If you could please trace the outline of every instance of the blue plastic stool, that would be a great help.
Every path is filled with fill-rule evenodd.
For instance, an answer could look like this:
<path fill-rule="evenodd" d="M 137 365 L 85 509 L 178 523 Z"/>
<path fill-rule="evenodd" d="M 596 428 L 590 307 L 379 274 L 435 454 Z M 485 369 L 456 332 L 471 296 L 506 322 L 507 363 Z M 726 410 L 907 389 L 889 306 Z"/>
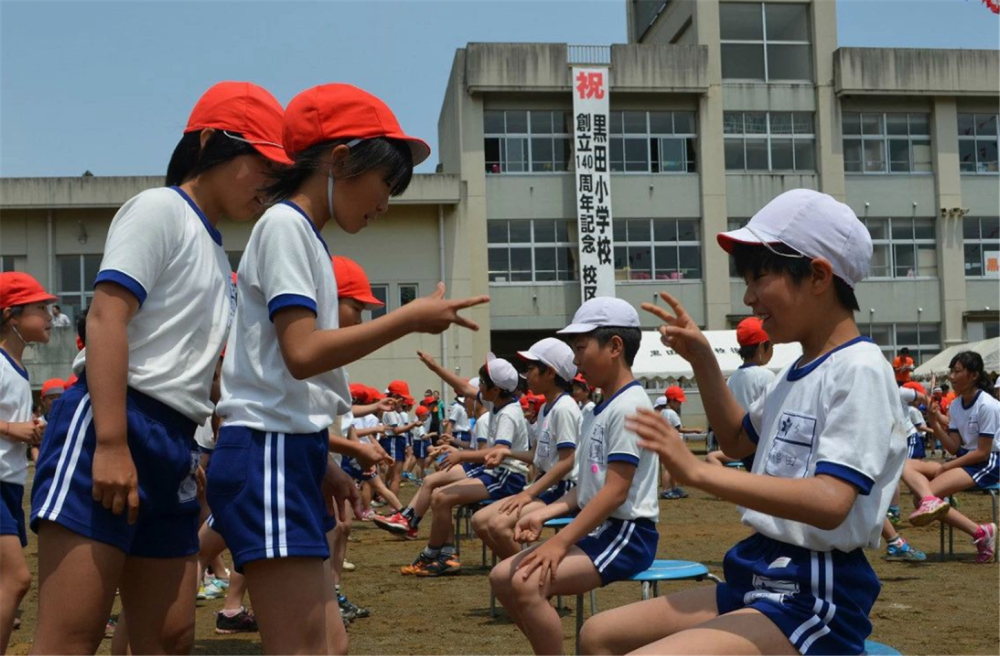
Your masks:
<path fill-rule="evenodd" d="M 895 649 L 887 645 L 870 640 L 866 640 L 864 644 L 864 654 L 871 656 L 901 656 L 901 653 Z"/>
<path fill-rule="evenodd" d="M 992 520 L 994 524 L 1000 524 L 1000 518 L 998 518 L 998 495 L 1000 495 L 1000 485 L 995 484 L 991 486 L 971 488 L 963 492 L 977 492 L 986 493 L 991 496 L 992 512 Z M 945 556 L 945 522 L 939 522 L 940 536 L 940 552 L 939 559 L 944 562 Z M 954 539 L 953 526 L 948 525 L 948 555 L 953 557 Z M 947 500 L 954 506 L 954 495 L 950 495 Z M 995 554 L 994 561 L 997 559 Z"/>
<path fill-rule="evenodd" d="M 558 531 L 559 529 L 564 527 L 568 525 L 573 521 L 573 517 L 560 517 L 552 519 L 545 522 L 543 526 L 547 528 L 554 528 Z"/>
<path fill-rule="evenodd" d="M 725 466 L 730 468 L 745 469 L 745 464 L 741 461 L 734 461 L 732 462 L 725 463 Z"/>
<path fill-rule="evenodd" d="M 655 560 L 649 568 L 632 576 L 629 580 L 642 583 L 642 599 L 645 600 L 658 595 L 658 582 L 663 581 L 692 580 L 699 581 L 707 578 L 718 584 L 721 580 L 709 572 L 706 566 L 698 562 L 673 560 Z"/>

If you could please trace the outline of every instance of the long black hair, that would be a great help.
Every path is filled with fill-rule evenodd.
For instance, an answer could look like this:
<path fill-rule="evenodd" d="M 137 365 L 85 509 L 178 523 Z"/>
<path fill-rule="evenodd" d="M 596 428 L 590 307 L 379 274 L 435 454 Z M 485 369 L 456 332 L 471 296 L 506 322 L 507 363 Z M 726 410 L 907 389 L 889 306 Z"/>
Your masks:
<path fill-rule="evenodd" d="M 200 142 L 202 131 L 198 130 L 184 134 L 174 151 L 168 165 L 166 180 L 167 186 L 178 186 L 193 177 L 242 155 L 259 154 L 253 146 L 234 137 L 242 138 L 242 134 L 230 132 L 228 136 L 220 130 L 215 130 L 202 149 Z"/>
<path fill-rule="evenodd" d="M 735 243 L 731 252 L 738 275 L 745 279 L 748 275 L 755 277 L 765 273 L 772 273 L 776 274 L 787 273 L 796 285 L 811 274 L 812 259 L 807 256 L 803 257 L 784 257 L 773 252 L 764 245 Z M 841 278 L 834 276 L 834 286 L 837 297 L 842 306 L 853 311 L 859 311 L 859 305 L 854 290 Z M 782 244 L 775 244 L 771 247 L 779 253 L 795 256 L 801 256 L 802 254 Z"/>
<path fill-rule="evenodd" d="M 398 196 L 404 192 L 412 180 L 413 160 L 409 146 L 403 141 L 379 137 L 364 140 L 350 147 L 350 154 L 343 166 L 343 177 L 350 178 L 375 170 L 380 170 L 385 172 L 391 196 Z M 272 202 L 290 198 L 312 174 L 320 168 L 324 154 L 335 146 L 348 144 L 349 139 L 338 139 L 314 144 L 294 156 L 294 162 L 291 166 L 274 171 L 271 182 L 264 191 Z"/>
<path fill-rule="evenodd" d="M 986 373 L 983 359 L 981 355 L 974 351 L 962 351 L 955 355 L 951 360 L 948 368 L 951 369 L 957 364 L 961 364 L 967 372 L 977 375 L 975 387 L 991 395 L 991 382 L 989 377 Z"/>

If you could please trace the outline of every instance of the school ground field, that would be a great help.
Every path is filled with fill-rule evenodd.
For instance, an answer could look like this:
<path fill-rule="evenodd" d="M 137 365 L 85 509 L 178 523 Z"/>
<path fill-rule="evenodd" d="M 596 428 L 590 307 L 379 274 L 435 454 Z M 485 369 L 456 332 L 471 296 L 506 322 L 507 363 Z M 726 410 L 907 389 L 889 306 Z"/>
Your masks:
<path fill-rule="evenodd" d="M 480 568 L 480 543 L 476 540 L 462 540 L 464 570 L 457 575 L 433 579 L 405 577 L 398 573 L 399 567 L 410 562 L 422 546 L 422 542 L 405 542 L 379 530 L 367 522 L 355 522 L 347 559 L 358 565 L 355 572 L 345 573 L 343 589 L 354 603 L 372 608 L 372 617 L 356 621 L 348 628 L 351 654 L 530 654 L 529 645 L 500 609 L 495 619 L 489 615 L 488 569 Z M 937 562 L 938 526 L 900 529 L 916 548 L 929 552 L 926 564 L 886 563 L 879 552 L 869 552 L 869 558 L 884 586 L 873 612 L 873 639 L 892 645 L 905 654 L 1000 654 L 997 626 L 1000 621 L 1000 564 L 978 565 L 974 563 L 975 549 L 964 536 L 955 535 L 955 556 L 944 563 Z M 721 561 L 728 547 L 749 533 L 738 521 L 735 507 L 692 489 L 690 499 L 661 502 L 659 558 L 697 560 L 721 577 Z M 222 607 L 222 600 L 198 602 L 195 654 L 260 654 L 258 634 L 215 635 L 214 612 Z M 8 654 L 27 654 L 34 629 L 38 588 L 34 585 L 22 604 L 22 627 L 13 633 Z M 597 591 L 598 610 L 640 600 L 640 584 L 621 582 Z M 959 495 L 960 509 L 977 521 L 987 521 L 991 511 L 989 496 L 972 493 Z M 575 600 L 564 598 L 563 631 L 566 653 L 574 653 Z M 26 557 L 34 575 L 37 563 L 37 542 L 30 531 Z M 714 585 L 709 582 L 660 585 L 660 594 L 697 585 Z M 401 495 L 405 503 L 417 488 L 405 483 Z M 98 653 L 110 654 L 110 639 L 105 639 Z M 428 530 L 426 520 L 421 529 L 422 539 Z"/>

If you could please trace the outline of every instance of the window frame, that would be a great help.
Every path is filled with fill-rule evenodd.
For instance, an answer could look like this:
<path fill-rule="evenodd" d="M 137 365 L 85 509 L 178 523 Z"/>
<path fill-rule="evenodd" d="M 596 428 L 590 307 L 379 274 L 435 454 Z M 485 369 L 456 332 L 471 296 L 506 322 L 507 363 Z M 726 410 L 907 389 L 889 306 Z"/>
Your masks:
<path fill-rule="evenodd" d="M 508 175 L 555 175 L 575 173 L 574 142 L 574 133 L 569 127 L 572 120 L 572 110 L 555 108 L 549 109 L 511 109 L 484 108 L 483 113 L 485 176 Z M 555 160 L 555 145 L 557 139 L 566 139 L 569 147 L 565 170 L 534 171 L 533 140 L 547 137 L 552 140 L 553 154 L 553 164 Z M 540 112 L 561 113 L 566 121 L 561 125 L 568 132 L 556 132 L 554 122 L 552 132 L 532 132 L 532 115 Z M 526 146 L 525 171 L 506 171 L 508 165 L 507 150 L 507 142 L 512 139 L 523 140 Z M 526 114 L 525 132 L 509 132 L 507 128 L 508 123 L 507 116 L 508 112 L 522 112 Z M 499 139 L 499 165 L 499 171 L 490 170 L 492 162 L 486 160 L 486 142 L 491 139 Z M 486 131 L 486 115 L 490 112 L 499 112 L 503 114 L 504 122 L 504 133 L 490 132 Z"/>
<path fill-rule="evenodd" d="M 1000 278 L 1000 274 L 991 276 L 986 274 L 985 255 L 985 246 L 990 245 L 1000 252 L 1000 231 L 996 238 L 983 236 L 983 219 L 995 220 L 1000 222 L 996 217 L 984 216 L 970 217 L 966 216 L 962 221 L 967 222 L 975 221 L 977 225 L 977 238 L 966 237 L 966 224 L 963 224 L 963 273 L 966 279 L 973 280 L 996 280 Z M 979 265 L 981 273 L 973 276 L 968 273 L 970 267 L 967 257 L 966 246 L 975 245 L 979 247 Z"/>
<path fill-rule="evenodd" d="M 400 308 L 413 301 L 419 298 L 419 283 L 413 282 L 406 282 L 404 283 L 397 283 L 397 293 L 396 297 L 398 305 L 395 307 Z M 412 288 L 413 298 L 409 301 L 404 301 L 403 296 L 404 289 L 409 289 Z"/>
<path fill-rule="evenodd" d="M 95 279 L 100 269 L 100 265 L 104 255 L 97 253 L 56 254 L 56 264 L 57 278 L 59 291 L 53 293 L 59 298 L 60 305 L 67 308 L 75 308 L 70 312 L 64 312 L 74 321 L 78 312 L 74 309 L 78 307 L 81 312 L 91 304 L 94 296 L 94 281 L 86 282 L 86 258 L 96 258 L 96 266 Z M 64 289 L 64 282 L 62 278 L 61 258 L 76 258 L 81 289 L 77 290 Z"/>
<path fill-rule="evenodd" d="M 942 351 L 941 337 L 942 322 L 893 322 L 889 323 L 869 322 L 864 324 L 862 330 L 865 335 L 874 341 L 873 329 L 878 328 L 880 332 L 888 328 L 890 340 L 890 344 L 882 344 L 875 342 L 890 364 L 900 348 L 907 347 L 917 366 Z M 933 327 L 937 329 L 938 343 L 930 343 L 924 344 L 922 340 L 922 328 Z M 901 328 L 911 330 L 916 329 L 917 339 L 916 344 L 908 342 L 899 343 L 899 333 Z"/>
<path fill-rule="evenodd" d="M 698 111 L 688 110 L 625 110 L 613 110 L 609 112 L 608 144 L 609 152 L 609 172 L 615 175 L 690 175 L 698 173 L 697 143 L 698 135 Z M 663 153 L 663 144 L 664 140 L 674 140 L 683 142 L 684 162 L 684 170 L 676 171 L 662 171 Z M 646 171 L 631 171 L 626 169 L 628 161 L 625 155 L 625 140 L 637 140 L 642 138 L 646 147 Z M 645 124 L 645 132 L 625 132 L 624 117 L 625 112 L 644 114 Z M 670 115 L 671 133 L 653 132 L 651 126 L 651 113 L 662 113 Z M 689 115 L 694 129 L 693 133 L 676 133 L 676 117 L 679 113 Z M 621 170 L 615 170 L 614 143 L 621 143 Z M 657 140 L 657 170 L 653 171 L 652 141 Z M 616 133 L 614 126 L 616 114 L 620 119 L 621 131 Z M 693 159 L 688 156 L 693 153 Z"/>
<path fill-rule="evenodd" d="M 389 291 L 390 285 L 387 283 L 371 283 L 372 294 L 380 300 L 382 300 L 376 290 L 383 292 L 384 302 L 384 306 L 380 308 L 366 309 L 363 314 L 364 320 L 369 321 L 385 315 L 390 311 L 389 300 Z"/>
<path fill-rule="evenodd" d="M 727 142 L 742 142 L 743 160 L 743 169 L 730 168 L 725 161 L 725 153 L 723 163 L 727 174 L 732 173 L 759 174 L 772 173 L 817 174 L 817 161 L 815 123 L 815 112 L 777 112 L 769 111 L 759 112 L 747 110 L 724 111 L 724 123 L 723 127 L 724 149 Z M 747 169 L 747 141 L 766 143 L 768 169 Z M 775 141 L 791 141 L 793 169 L 774 169 L 773 164 L 773 143 Z M 796 142 L 812 143 L 813 152 L 813 164 L 811 169 L 796 169 Z M 773 133 L 772 126 L 772 114 L 786 114 L 791 114 L 792 133 Z M 746 128 L 746 114 L 765 114 L 764 133 L 747 133 Z M 810 115 L 814 132 L 799 134 L 795 132 L 795 114 Z M 725 116 L 740 114 L 741 133 L 726 132 Z"/>
<path fill-rule="evenodd" d="M 614 271 L 616 284 L 641 284 L 669 282 L 674 283 L 693 282 L 698 283 L 704 281 L 704 260 L 702 256 L 702 239 L 663 241 L 656 239 L 656 221 L 671 221 L 676 224 L 682 221 L 695 224 L 698 238 L 702 236 L 703 224 L 699 217 L 658 217 L 656 218 L 641 218 L 615 219 L 625 232 L 626 238 L 621 240 L 617 234 L 614 239 L 614 252 L 621 248 L 626 249 L 626 260 L 629 247 L 649 247 L 650 261 L 650 278 L 631 278 L 631 267 L 621 268 L 614 267 Z M 682 274 L 680 263 L 681 248 L 693 248 L 697 251 L 699 260 L 697 277 L 659 277 L 656 259 L 656 249 L 671 248 L 675 251 L 677 266 L 675 273 Z M 628 238 L 628 224 L 635 221 L 648 221 L 650 240 L 639 239 L 633 240 Z M 613 252 L 612 257 L 613 265 L 618 253 Z M 678 234 L 678 229 L 675 225 L 674 234 Z"/>
<path fill-rule="evenodd" d="M 545 285 L 555 286 L 579 282 L 579 240 L 574 238 L 577 233 L 577 219 L 489 219 L 487 223 L 502 222 L 507 223 L 507 239 L 503 242 L 490 242 L 487 237 L 487 268 L 488 284 L 492 286 Z M 511 280 L 513 271 L 510 267 L 510 253 L 512 249 L 526 250 L 530 252 L 530 272 L 531 276 L 529 280 Z M 556 250 L 556 269 L 544 269 L 544 273 L 553 272 L 555 280 L 538 280 L 538 270 L 536 251 L 543 248 L 547 249 L 551 248 Z M 490 269 L 489 254 L 491 249 L 500 250 L 505 248 L 508 253 L 507 280 L 493 280 L 493 276 L 499 272 Z M 555 241 L 537 241 L 536 236 L 536 222 L 555 221 L 556 225 Z M 527 222 L 529 226 L 529 240 L 524 242 L 511 242 L 509 225 L 513 222 L 518 223 Z M 568 249 L 573 253 L 567 269 L 559 269 L 558 254 L 559 249 Z M 566 223 L 567 242 L 558 241 L 558 222 Z M 566 275 L 565 279 L 561 278 L 562 273 Z"/>
<path fill-rule="evenodd" d="M 874 249 L 881 247 L 887 248 L 889 275 L 883 276 L 872 273 L 867 279 L 872 281 L 923 280 L 935 280 L 940 278 L 940 250 L 937 243 L 936 234 L 936 221 L 928 217 L 862 217 L 862 221 L 868 230 L 872 241 L 874 262 Z M 935 237 L 918 239 L 914 236 L 909 240 L 893 238 L 893 221 L 900 222 L 909 222 L 911 235 L 915 235 L 917 221 L 930 221 L 935 233 Z M 912 246 L 914 251 L 915 275 L 909 276 L 897 276 L 897 247 Z M 935 261 L 935 275 L 918 275 L 920 266 L 919 257 L 920 246 L 934 245 Z M 869 222 L 885 222 L 885 228 L 886 238 L 875 238 L 871 233 Z"/>
<path fill-rule="evenodd" d="M 763 53 L 763 65 L 764 75 L 763 80 L 756 78 L 722 78 L 724 84 L 728 81 L 736 83 L 755 82 L 793 84 L 813 83 L 815 76 L 815 56 L 813 52 L 811 40 L 786 40 L 768 39 L 767 19 L 766 10 L 767 5 L 796 5 L 804 7 L 808 23 L 807 30 L 811 32 L 813 18 L 808 3 L 769 3 L 765 2 L 755 3 L 727 2 L 720 2 L 720 26 L 722 21 L 721 14 L 723 9 L 722 5 L 730 4 L 734 5 L 743 4 L 749 4 L 760 7 L 761 13 L 761 39 L 720 39 L 720 58 L 722 46 L 729 45 L 761 45 Z M 801 79 L 771 79 L 768 57 L 769 45 L 804 46 L 809 47 L 811 74 L 809 78 Z"/>
<path fill-rule="evenodd" d="M 963 142 L 971 142 L 975 144 L 980 141 L 989 141 L 989 137 L 992 136 L 998 151 L 998 161 L 1000 157 L 1000 114 L 972 112 L 959 112 L 959 120 L 963 116 L 972 116 L 973 133 L 970 135 L 959 132 L 958 136 L 959 144 L 959 171 L 961 175 L 982 175 L 993 176 L 1000 175 L 1000 160 L 994 170 L 981 170 L 978 157 L 979 153 L 978 147 L 972 147 L 977 160 L 973 164 L 975 170 L 966 170 L 962 168 L 963 163 L 961 159 L 961 146 Z M 992 116 L 997 127 L 994 135 L 979 136 L 976 131 L 979 124 L 975 118 L 979 116 Z"/>
<path fill-rule="evenodd" d="M 17 260 L 25 257 L 24 256 L 12 255 L 0 255 L 0 272 L 10 272 L 19 271 L 17 267 Z"/>
<path fill-rule="evenodd" d="M 842 148 L 844 155 L 844 175 L 907 175 L 934 176 L 933 140 L 931 120 L 931 114 L 923 112 L 873 112 L 842 112 L 841 126 Z M 892 171 L 891 143 L 904 141 L 908 144 L 909 162 L 909 171 Z M 865 158 L 866 143 L 877 143 L 881 145 L 884 170 L 867 170 L 867 162 Z M 915 171 L 914 143 L 926 144 L 931 153 L 929 171 Z M 907 116 L 907 135 L 892 135 L 888 133 L 888 116 Z M 847 145 L 849 141 L 859 143 L 861 156 L 859 164 L 861 170 L 848 170 Z M 925 116 L 929 134 L 915 134 L 911 132 L 911 116 Z M 880 131 L 878 134 L 868 135 L 864 133 L 864 120 L 866 116 L 879 116 Z M 848 134 L 844 128 L 844 118 L 849 115 L 858 117 L 858 134 Z"/>

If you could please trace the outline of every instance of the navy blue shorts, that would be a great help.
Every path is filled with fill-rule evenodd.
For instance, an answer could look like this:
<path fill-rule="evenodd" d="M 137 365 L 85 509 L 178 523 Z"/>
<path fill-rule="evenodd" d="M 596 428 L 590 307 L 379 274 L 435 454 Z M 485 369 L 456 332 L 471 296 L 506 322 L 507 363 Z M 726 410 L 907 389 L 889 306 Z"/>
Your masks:
<path fill-rule="evenodd" d="M 648 519 L 625 520 L 613 518 L 609 518 L 576 544 L 591 559 L 598 571 L 603 585 L 626 579 L 649 568 L 655 558 L 659 536 L 654 522 Z"/>
<path fill-rule="evenodd" d="M 562 497 L 577 485 L 574 481 L 564 479 L 546 490 L 536 498 L 537 500 L 549 505 Z M 545 474 L 541 473 L 539 477 Z"/>
<path fill-rule="evenodd" d="M 323 529 L 324 533 L 328 533 L 333 530 L 337 524 L 336 518 L 333 514 L 328 514 L 324 517 L 323 524 Z"/>
<path fill-rule="evenodd" d="M 912 459 L 923 460 L 926 456 L 925 447 L 923 437 L 920 433 L 914 433 L 908 437 L 908 449 L 907 458 Z"/>
<path fill-rule="evenodd" d="M 321 487 L 328 463 L 328 433 L 294 434 L 262 432 L 239 426 L 223 426 L 208 471 L 207 499 L 214 519 L 214 529 L 222 535 L 232 555 L 236 569 L 241 572 L 246 564 L 257 560 L 291 557 L 329 558 L 325 527 L 328 515 Z"/>
<path fill-rule="evenodd" d="M 491 500 L 496 501 L 517 494 L 523 490 L 526 484 L 525 475 L 506 468 L 500 468 L 493 470 L 485 470 L 474 478 L 481 481 L 486 488 Z"/>
<path fill-rule="evenodd" d="M 416 459 L 421 460 L 428 457 L 428 442 L 424 439 L 415 439 L 412 443 L 413 454 Z"/>
<path fill-rule="evenodd" d="M 992 451 L 989 457 L 986 461 L 972 465 L 962 467 L 962 469 L 968 473 L 973 480 L 977 488 L 982 488 L 991 487 L 997 485 L 1000 480 L 1000 453 Z M 965 449 L 960 449 L 955 456 L 960 457 L 970 452 Z"/>
<path fill-rule="evenodd" d="M 24 486 L 14 483 L 0 482 L 0 535 L 17 535 L 23 548 L 27 545 L 27 538 L 25 520 L 25 514 L 23 508 Z"/>
<path fill-rule="evenodd" d="M 471 463 L 467 462 L 460 465 L 464 471 L 467 478 L 477 478 L 484 474 L 485 470 L 485 465 L 482 463 Z"/>
<path fill-rule="evenodd" d="M 341 465 L 341 469 L 356 481 L 363 482 L 372 480 L 378 476 L 377 470 L 371 469 L 366 472 L 361 470 L 354 458 L 343 458 Z"/>
<path fill-rule="evenodd" d="M 199 549 L 198 533 L 200 512 L 195 474 L 201 457 L 194 436 L 197 423 L 163 403 L 131 388 L 127 389 L 126 412 L 128 445 L 137 474 L 140 506 L 137 522 L 129 526 L 126 513 L 115 515 L 92 498 L 92 470 L 96 441 L 91 402 L 86 376 L 81 376 L 76 384 L 68 388 L 54 408 L 42 442 L 32 493 L 31 529 L 37 533 L 40 520 L 52 521 L 84 537 L 112 545 L 132 556 L 158 558 L 178 558 L 197 553 Z"/>
<path fill-rule="evenodd" d="M 861 549 L 847 553 L 839 551 L 818 552 L 780 542 L 759 534 L 755 534 L 738 543 L 728 551 L 724 559 L 725 583 L 716 587 L 719 614 L 723 614 L 748 607 L 763 613 L 782 631 L 801 654 L 861 654 L 872 627 L 868 616 L 882 587 Z"/>
<path fill-rule="evenodd" d="M 382 438 L 379 441 L 382 448 L 392 457 L 395 462 L 404 462 L 406 458 L 405 450 L 406 448 L 406 436 L 391 436 Z"/>

